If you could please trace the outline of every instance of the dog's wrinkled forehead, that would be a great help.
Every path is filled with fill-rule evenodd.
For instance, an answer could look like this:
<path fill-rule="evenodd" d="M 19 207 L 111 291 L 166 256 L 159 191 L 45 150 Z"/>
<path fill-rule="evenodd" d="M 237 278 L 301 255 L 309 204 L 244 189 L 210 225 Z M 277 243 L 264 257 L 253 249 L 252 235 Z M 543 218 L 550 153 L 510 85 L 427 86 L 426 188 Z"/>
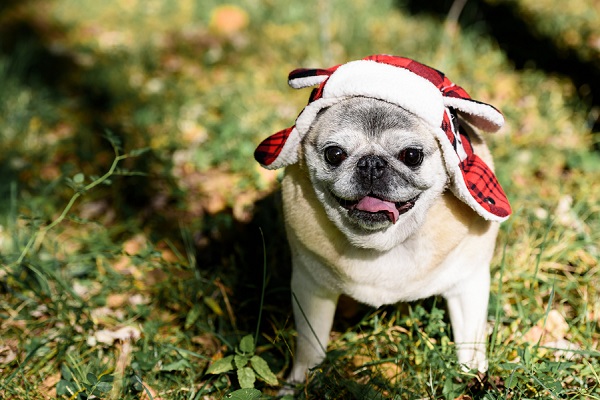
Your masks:
<path fill-rule="evenodd" d="M 334 134 L 339 131 L 349 129 L 361 132 L 368 136 L 378 136 L 383 132 L 396 129 L 408 130 L 415 126 L 417 117 L 407 111 L 396 105 L 375 99 L 363 97 L 354 97 L 341 102 L 320 111 L 316 118 L 312 128 L 318 127 L 319 130 L 325 130 L 327 133 Z"/>

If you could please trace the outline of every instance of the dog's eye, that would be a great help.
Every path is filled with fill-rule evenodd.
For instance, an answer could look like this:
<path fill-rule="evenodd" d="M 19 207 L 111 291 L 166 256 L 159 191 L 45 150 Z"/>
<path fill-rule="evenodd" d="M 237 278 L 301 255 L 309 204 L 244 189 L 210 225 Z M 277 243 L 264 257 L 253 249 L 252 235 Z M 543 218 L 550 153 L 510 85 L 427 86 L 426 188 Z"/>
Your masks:
<path fill-rule="evenodd" d="M 407 148 L 402 150 L 399 156 L 400 161 L 401 161 L 406 165 L 410 167 L 416 167 L 420 165 L 423 161 L 424 156 L 422 150 L 417 148 Z"/>
<path fill-rule="evenodd" d="M 337 166 L 348 157 L 345 151 L 339 147 L 335 146 L 330 147 L 326 148 L 324 153 L 325 159 L 330 165 Z"/>

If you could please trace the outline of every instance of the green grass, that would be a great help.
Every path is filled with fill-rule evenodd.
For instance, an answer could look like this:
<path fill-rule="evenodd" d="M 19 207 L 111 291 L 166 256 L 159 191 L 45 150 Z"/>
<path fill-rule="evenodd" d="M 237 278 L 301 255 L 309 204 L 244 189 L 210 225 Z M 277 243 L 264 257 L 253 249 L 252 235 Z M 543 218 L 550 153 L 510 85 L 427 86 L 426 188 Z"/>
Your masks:
<path fill-rule="evenodd" d="M 293 3 L 231 1 L 248 23 L 229 35 L 211 17 L 220 1 L 35 1 L 10 2 L 0 8 L 0 218 L 0 398 L 220 399 L 232 392 L 244 399 L 274 396 L 279 388 L 260 378 L 265 364 L 250 357 L 259 355 L 282 382 L 295 352 L 289 286 L 290 268 L 277 191 L 279 174 L 261 171 L 251 156 L 259 140 L 292 123 L 309 94 L 286 87 L 287 72 L 299 66 L 325 66 L 376 53 L 401 54 L 441 69 L 477 99 L 492 103 L 504 112 L 508 123 L 499 134 L 486 136 L 495 157 L 497 174 L 514 206 L 514 215 L 502 227 L 492 268 L 492 290 L 489 311 L 489 372 L 485 377 L 459 369 L 443 300 L 438 298 L 376 310 L 350 306 L 337 318 L 326 362 L 315 369 L 299 393 L 304 398 L 463 399 L 600 398 L 599 326 L 600 316 L 600 159 L 591 130 L 596 113 L 569 79 L 531 68 L 518 70 L 479 25 L 455 33 L 432 15 L 408 13 L 405 2 L 334 1 Z M 577 29 L 574 6 L 561 15 L 540 5 L 531 21 L 557 21 L 546 33 L 560 40 L 561 32 Z M 581 34 L 594 36 L 596 27 L 587 24 Z M 593 9 L 594 1 L 575 3 Z"/>

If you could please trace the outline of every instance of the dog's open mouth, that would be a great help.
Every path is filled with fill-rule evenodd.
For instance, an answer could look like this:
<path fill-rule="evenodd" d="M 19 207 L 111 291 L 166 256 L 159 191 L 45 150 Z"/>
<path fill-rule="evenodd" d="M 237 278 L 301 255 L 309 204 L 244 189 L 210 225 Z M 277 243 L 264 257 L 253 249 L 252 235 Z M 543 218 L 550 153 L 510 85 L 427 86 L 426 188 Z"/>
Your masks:
<path fill-rule="evenodd" d="M 346 200 L 333 195 L 340 205 L 351 212 L 366 213 L 369 215 L 370 219 L 378 219 L 384 217 L 395 224 L 401 214 L 403 214 L 413 208 L 419 196 L 417 196 L 407 201 L 401 202 L 393 202 L 382 199 L 371 194 L 370 194 L 358 200 Z"/>

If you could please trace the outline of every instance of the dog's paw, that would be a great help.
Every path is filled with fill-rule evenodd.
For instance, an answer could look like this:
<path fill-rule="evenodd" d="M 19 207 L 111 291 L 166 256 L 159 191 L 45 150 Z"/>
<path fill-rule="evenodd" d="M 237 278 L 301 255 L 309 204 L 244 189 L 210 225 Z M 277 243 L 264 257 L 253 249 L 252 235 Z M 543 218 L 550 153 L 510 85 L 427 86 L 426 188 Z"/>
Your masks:
<path fill-rule="evenodd" d="M 278 391 L 277 396 L 279 397 L 283 400 L 291 400 L 295 398 L 298 391 L 295 385 L 290 383 L 287 383 Z"/>
<path fill-rule="evenodd" d="M 470 353 L 471 356 L 464 360 L 459 359 L 462 369 L 466 372 L 476 370 L 482 373 L 487 372 L 488 368 L 488 361 L 485 353 L 479 351 L 475 351 Z"/>
<path fill-rule="evenodd" d="M 302 380 L 295 376 L 293 372 L 287 377 L 286 381 L 282 385 L 281 389 L 276 394 L 284 400 L 290 400 L 296 397 L 296 396 L 301 389 L 305 380 L 306 376 L 302 375 Z"/>

